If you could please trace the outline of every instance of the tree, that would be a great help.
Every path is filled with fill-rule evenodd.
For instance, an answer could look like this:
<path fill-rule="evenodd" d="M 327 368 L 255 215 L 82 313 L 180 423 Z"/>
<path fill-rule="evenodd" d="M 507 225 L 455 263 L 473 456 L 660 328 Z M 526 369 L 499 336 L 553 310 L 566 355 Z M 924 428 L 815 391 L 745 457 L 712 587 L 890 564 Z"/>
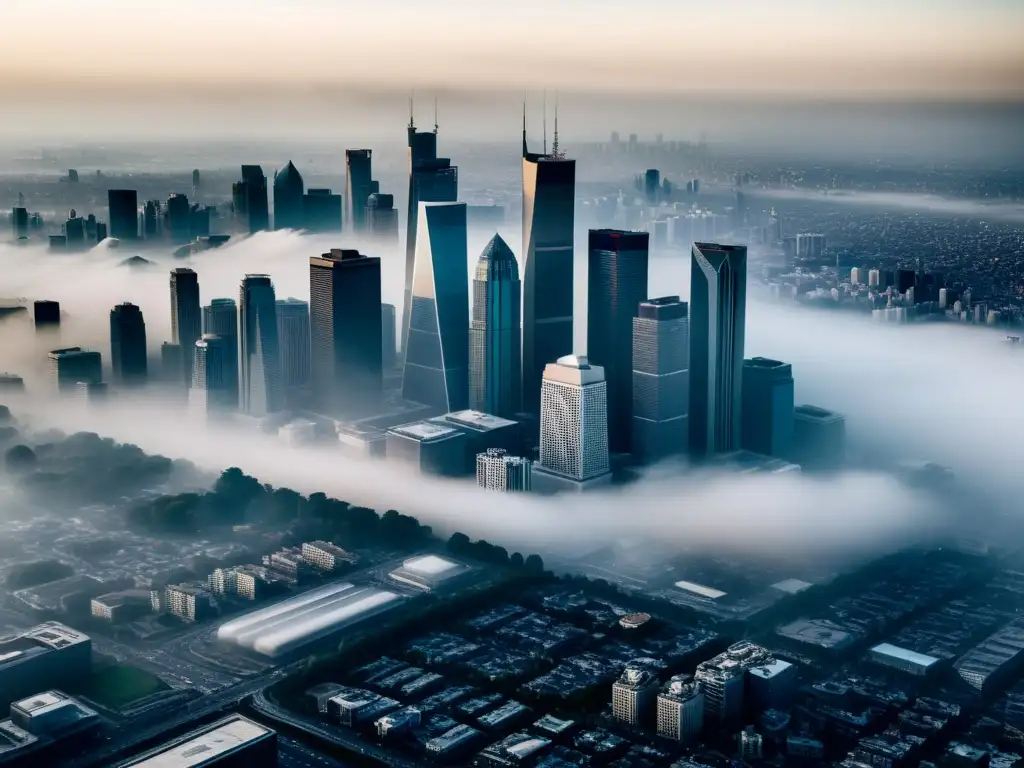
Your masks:
<path fill-rule="evenodd" d="M 37 463 L 37 457 L 34 451 L 26 445 L 20 444 L 14 446 L 6 451 L 5 456 L 5 464 L 8 471 L 15 472 L 27 471 L 33 469 Z"/>
<path fill-rule="evenodd" d="M 525 568 L 529 573 L 540 574 L 544 572 L 544 565 L 540 556 L 536 554 L 530 554 L 525 561 Z"/>
<path fill-rule="evenodd" d="M 8 406 L 4 405 L 0 405 L 0 424 L 8 424 L 12 422 L 13 418 L 10 410 Z"/>
<path fill-rule="evenodd" d="M 524 568 L 524 559 L 522 555 L 518 552 L 514 552 L 509 558 L 509 566 L 513 569 L 518 570 Z"/>
<path fill-rule="evenodd" d="M 461 555 L 466 553 L 470 544 L 470 538 L 465 534 L 460 532 L 456 532 L 451 535 L 447 544 L 448 551 L 454 555 Z"/>

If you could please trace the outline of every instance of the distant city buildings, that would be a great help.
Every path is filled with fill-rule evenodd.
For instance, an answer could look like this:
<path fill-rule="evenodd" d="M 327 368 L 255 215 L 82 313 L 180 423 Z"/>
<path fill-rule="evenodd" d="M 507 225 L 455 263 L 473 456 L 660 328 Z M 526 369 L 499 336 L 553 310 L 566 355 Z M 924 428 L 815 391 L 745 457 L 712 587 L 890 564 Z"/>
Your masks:
<path fill-rule="evenodd" d="M 290 229 L 299 231 L 305 227 L 305 213 L 304 202 L 305 188 L 303 178 L 290 160 L 285 168 L 275 174 L 273 185 L 274 207 L 274 230 Z"/>
<path fill-rule="evenodd" d="M 399 227 L 398 212 L 395 208 L 393 194 L 374 193 L 368 196 L 364 216 L 366 230 L 374 241 L 385 243 L 398 242 L 399 236 Z"/>
<path fill-rule="evenodd" d="M 472 283 L 472 315 L 470 331 L 470 408 L 511 419 L 521 410 L 521 287 L 516 257 L 497 233 L 484 249 L 477 263 Z"/>
<path fill-rule="evenodd" d="M 466 209 L 464 203 L 424 203 L 420 206 L 415 258 L 415 269 L 407 326 L 404 335 L 406 339 L 403 398 L 448 412 L 466 409 L 469 403 L 469 289 L 466 269 L 467 253 Z"/>
<path fill-rule="evenodd" d="M 111 362 L 113 382 L 123 385 L 140 385 L 146 383 L 148 368 L 148 357 L 145 322 L 140 307 L 127 302 L 114 307 L 110 313 Z"/>
<path fill-rule="evenodd" d="M 329 189 L 321 188 L 310 188 L 303 197 L 303 211 L 305 227 L 308 232 L 319 234 L 342 232 L 342 211 L 343 203 L 341 195 L 335 194 Z"/>
<path fill-rule="evenodd" d="M 532 490 L 532 461 L 522 457 L 509 455 L 506 450 L 499 448 L 490 448 L 476 456 L 476 477 L 478 486 L 489 490 L 505 492 L 523 492 Z"/>
<path fill-rule="evenodd" d="M 346 189 L 345 193 L 346 219 L 349 227 L 353 232 L 360 233 L 366 231 L 366 219 L 368 199 L 373 191 L 372 172 L 372 149 L 351 149 L 346 151 Z"/>
<path fill-rule="evenodd" d="M 138 238 L 138 196 L 136 190 L 108 190 L 108 212 L 110 237 L 120 240 L 134 240 Z"/>
<path fill-rule="evenodd" d="M 744 360 L 742 378 L 742 448 L 765 456 L 788 457 L 792 453 L 794 412 L 794 383 L 791 364 L 760 357 Z"/>
<path fill-rule="evenodd" d="M 214 298 L 210 305 L 203 307 L 202 312 L 203 317 L 202 328 L 204 334 L 212 334 L 220 338 L 230 353 L 224 361 L 226 367 L 224 372 L 226 389 L 234 393 L 231 407 L 237 407 L 238 401 L 238 308 L 235 300 L 228 298 Z"/>
<path fill-rule="evenodd" d="M 239 312 L 240 384 L 240 405 L 244 413 L 254 416 L 261 417 L 280 411 L 285 407 L 285 395 L 282 379 L 279 344 L 277 333 L 275 289 L 268 275 L 246 275 L 240 286 Z"/>
<path fill-rule="evenodd" d="M 193 376 L 191 385 L 190 402 L 198 406 L 206 413 L 227 412 L 237 407 L 238 399 L 236 369 L 236 351 L 225 338 L 212 334 L 204 334 L 202 338 L 195 343 L 193 357 Z"/>
<path fill-rule="evenodd" d="M 642 301 L 632 322 L 632 400 L 632 451 L 636 459 L 642 462 L 654 462 L 667 457 L 684 453 L 688 444 L 689 372 L 689 328 L 688 305 L 675 295 Z"/>
<path fill-rule="evenodd" d="M 618 453 L 631 452 L 633 396 L 633 320 L 637 315 L 639 305 L 647 298 L 649 243 L 649 234 L 645 232 L 628 232 L 617 230 L 590 230 L 589 237 L 588 313 L 587 357 L 592 363 L 604 369 L 608 392 L 608 422 L 609 450 Z"/>
<path fill-rule="evenodd" d="M 742 246 L 695 243 L 692 247 L 690 321 L 690 364 L 689 449 L 692 456 L 699 457 L 735 450 L 741 445 L 742 378 L 746 312 L 747 250 Z"/>

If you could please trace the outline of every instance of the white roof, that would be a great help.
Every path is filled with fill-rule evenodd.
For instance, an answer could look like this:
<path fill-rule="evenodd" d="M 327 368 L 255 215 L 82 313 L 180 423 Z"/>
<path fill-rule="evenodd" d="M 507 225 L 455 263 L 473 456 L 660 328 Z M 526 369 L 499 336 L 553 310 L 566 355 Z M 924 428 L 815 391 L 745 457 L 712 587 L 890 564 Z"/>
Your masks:
<path fill-rule="evenodd" d="M 436 576 L 460 567 L 459 563 L 447 559 L 436 555 L 425 555 L 406 560 L 403 564 L 403 568 L 412 574 L 428 576 Z"/>
<path fill-rule="evenodd" d="M 907 661 L 920 666 L 927 667 L 937 663 L 939 659 L 886 643 L 882 643 L 872 648 L 871 652 Z"/>
<path fill-rule="evenodd" d="M 134 768 L 189 768 L 207 763 L 216 757 L 223 755 L 270 733 L 271 730 L 245 718 L 238 718 L 141 761 L 127 764 Z"/>
<path fill-rule="evenodd" d="M 55 692 L 51 691 L 47 691 L 22 700 L 12 705 L 30 714 L 51 706 L 66 701 L 66 699 Z"/>
<path fill-rule="evenodd" d="M 725 596 L 727 593 L 719 590 L 691 582 L 685 581 L 679 581 L 674 584 L 677 588 L 714 600 Z"/>
<path fill-rule="evenodd" d="M 441 418 L 451 422 L 479 429 L 495 429 L 517 424 L 516 422 L 499 416 L 474 410 L 462 410 L 464 411 L 452 412 Z"/>
<path fill-rule="evenodd" d="M 791 594 L 796 594 L 813 586 L 811 583 L 794 578 L 790 578 L 771 585 L 771 588 Z"/>
<path fill-rule="evenodd" d="M 414 438 L 420 440 L 431 440 L 456 434 L 459 434 L 457 429 L 450 427 L 430 422 L 417 422 L 415 423 L 394 427 L 391 431 L 401 436 Z"/>

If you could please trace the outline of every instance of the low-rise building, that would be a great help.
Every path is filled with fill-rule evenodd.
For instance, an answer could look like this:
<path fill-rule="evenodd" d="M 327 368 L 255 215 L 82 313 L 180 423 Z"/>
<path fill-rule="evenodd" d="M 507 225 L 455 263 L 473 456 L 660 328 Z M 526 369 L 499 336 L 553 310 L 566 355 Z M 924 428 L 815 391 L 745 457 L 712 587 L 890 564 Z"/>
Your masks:
<path fill-rule="evenodd" d="M 939 662 L 937 658 L 916 652 L 887 643 L 883 643 L 873 647 L 869 651 L 869 658 L 876 663 L 906 672 L 916 676 L 925 676 Z"/>
<path fill-rule="evenodd" d="M 481 737 L 481 732 L 465 724 L 460 724 L 450 729 L 440 736 L 430 739 L 425 746 L 427 752 L 440 756 L 450 755 L 455 752 L 467 748 Z"/>
<path fill-rule="evenodd" d="M 52 689 L 12 703 L 10 709 L 10 719 L 15 725 L 34 736 L 54 738 L 87 728 L 98 724 L 99 716 L 94 710 L 83 705 L 75 699 L 59 691 Z"/>
<path fill-rule="evenodd" d="M 125 761 L 117 764 L 117 768 L 166 768 L 170 766 L 194 768 L 248 768 L 252 766 L 276 766 L 278 753 L 277 732 L 240 715 L 234 714 L 192 731 Z"/>
<path fill-rule="evenodd" d="M 313 566 L 325 571 L 336 571 L 358 563 L 359 557 L 329 542 L 317 540 L 303 543 L 301 550 L 303 559 Z"/>
<path fill-rule="evenodd" d="M 84 634 L 57 622 L 46 622 L 16 636 L 0 639 L 0 706 L 5 706 L 11 702 L 50 687 L 62 686 L 88 672 L 92 663 L 92 646 L 90 638 Z"/>
<path fill-rule="evenodd" d="M 152 612 L 152 604 L 150 590 L 126 590 L 107 594 L 91 599 L 90 608 L 92 616 L 114 623 L 131 621 Z"/>
<path fill-rule="evenodd" d="M 429 591 L 448 584 L 465 575 L 471 570 L 469 566 L 460 562 L 436 555 L 422 555 L 405 560 L 402 566 L 389 574 L 390 578 L 398 582 Z"/>
<path fill-rule="evenodd" d="M 186 621 L 193 622 L 200 621 L 217 615 L 218 607 L 213 594 L 206 585 L 199 582 L 191 582 L 175 585 L 170 585 L 165 589 L 163 605 L 166 611 Z"/>

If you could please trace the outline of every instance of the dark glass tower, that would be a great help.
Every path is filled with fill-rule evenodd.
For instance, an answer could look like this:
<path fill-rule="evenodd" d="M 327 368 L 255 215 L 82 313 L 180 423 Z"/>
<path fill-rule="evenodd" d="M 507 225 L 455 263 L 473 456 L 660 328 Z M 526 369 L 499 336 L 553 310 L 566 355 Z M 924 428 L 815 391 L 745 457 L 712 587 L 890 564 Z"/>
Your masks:
<path fill-rule="evenodd" d="M 195 342 L 201 337 L 202 327 L 202 319 L 198 278 L 194 270 L 187 268 L 175 268 L 170 274 L 171 326 L 172 343 L 179 345 L 183 351 L 183 375 L 186 383 L 192 381 L 192 352 Z"/>
<path fill-rule="evenodd" d="M 138 199 L 136 190 L 108 190 L 109 226 L 110 237 L 122 240 L 133 240 L 138 238 Z"/>
<path fill-rule="evenodd" d="M 232 410 L 238 405 L 237 389 L 234 382 L 235 356 L 229 341 L 215 334 L 205 334 L 194 346 L 193 378 L 191 384 L 190 400 L 203 406 L 207 410 Z"/>
<path fill-rule="evenodd" d="M 402 330 L 403 334 L 401 354 L 405 356 L 407 348 L 407 337 L 410 321 L 413 275 L 417 245 L 416 240 L 419 217 L 419 202 L 456 202 L 458 195 L 458 168 L 451 165 L 450 159 L 437 157 L 437 125 L 433 132 L 417 131 L 411 118 L 408 128 L 409 184 L 409 194 L 406 239 L 406 264 Z"/>
<path fill-rule="evenodd" d="M 689 374 L 689 330 L 688 305 L 676 296 L 648 299 L 640 303 L 637 317 L 633 319 L 632 452 L 640 462 L 652 462 L 685 452 L 688 441 Z"/>
<path fill-rule="evenodd" d="M 113 381 L 123 385 L 143 385 L 147 378 L 147 351 L 145 323 L 140 307 L 130 303 L 124 303 L 114 307 L 110 313 L 111 358 Z"/>
<path fill-rule="evenodd" d="M 223 376 L 233 394 L 232 408 L 238 405 L 238 314 L 237 303 L 231 298 L 218 298 L 212 300 L 210 305 L 203 307 L 203 335 L 215 335 L 228 351 L 224 364 Z"/>
<path fill-rule="evenodd" d="M 589 265 L 588 292 L 588 329 L 587 356 L 591 364 L 604 367 L 607 386 L 609 450 L 618 453 L 631 452 L 633 356 L 632 351 L 633 319 L 637 314 L 639 304 L 647 298 L 649 233 L 643 232 L 629 232 L 613 230 L 590 230 L 588 241 Z"/>
<path fill-rule="evenodd" d="M 346 219 L 351 230 L 358 233 L 365 231 L 366 227 L 366 210 L 367 201 L 372 191 L 372 170 L 371 163 L 372 151 L 368 149 L 352 149 L 346 151 L 346 188 L 345 197 Z"/>
<path fill-rule="evenodd" d="M 310 327 L 310 308 L 307 302 L 294 298 L 287 298 L 276 301 L 278 335 L 282 373 L 282 382 L 285 389 L 286 400 L 291 404 L 299 402 L 303 391 L 309 387 L 310 381 L 311 334 Z"/>
<path fill-rule="evenodd" d="M 168 197 L 166 208 L 166 230 L 169 234 L 172 243 L 181 244 L 188 243 L 191 239 L 191 210 L 187 196 L 183 194 L 173 194 Z"/>
<path fill-rule="evenodd" d="M 305 225 L 304 202 L 305 188 L 303 178 L 290 160 L 283 170 L 275 174 L 273 187 L 274 207 L 274 226 L 275 230 L 292 229 L 303 229 Z"/>
<path fill-rule="evenodd" d="M 409 325 L 405 334 L 408 340 L 403 382 L 403 397 L 445 412 L 464 410 L 468 405 L 469 297 L 467 258 L 466 204 L 462 203 L 422 203 L 420 207 Z"/>
<path fill-rule="evenodd" d="M 354 250 L 332 249 L 330 253 L 310 258 L 310 290 L 311 364 L 313 395 L 318 407 L 330 414 L 345 416 L 364 415 L 379 404 L 382 386 L 381 262 L 379 258 L 365 256 Z"/>
<path fill-rule="evenodd" d="M 541 386 L 545 365 L 573 352 L 573 294 L 575 163 L 558 151 L 557 137 L 551 154 L 536 154 L 528 151 L 524 116 L 522 157 L 523 180 L 523 318 L 523 381 L 522 388 L 523 410 L 535 416 L 539 415 Z"/>
<path fill-rule="evenodd" d="M 792 451 L 794 420 L 794 383 L 791 364 L 759 357 L 744 360 L 742 380 L 742 448 L 759 454 L 789 459 Z"/>
<path fill-rule="evenodd" d="M 330 189 L 318 188 L 311 188 L 303 197 L 303 214 L 304 228 L 311 233 L 324 233 L 331 232 L 336 233 L 342 231 L 342 211 L 343 203 L 341 195 L 333 194 Z"/>
<path fill-rule="evenodd" d="M 60 307 L 59 302 L 50 300 L 36 300 L 33 308 L 35 328 L 40 329 L 50 327 L 55 328 L 60 326 Z"/>
<path fill-rule="evenodd" d="M 253 233 L 270 229 L 267 180 L 260 165 L 242 165 L 241 170 L 242 179 L 232 185 L 232 201 L 234 213 L 243 221 L 248 232 Z"/>
<path fill-rule="evenodd" d="M 472 317 L 470 329 L 470 408 L 511 419 L 521 410 L 521 286 L 517 262 L 511 250 L 497 233 L 482 251 L 475 270 L 472 288 Z"/>
<path fill-rule="evenodd" d="M 240 352 L 239 362 L 240 394 L 240 404 L 243 411 L 253 416 L 265 416 L 282 410 L 285 405 L 276 321 L 276 298 L 273 283 L 268 275 L 246 275 L 240 286 L 239 314 Z"/>
<path fill-rule="evenodd" d="M 690 453 L 697 457 L 737 450 L 741 444 L 742 381 L 745 327 L 747 249 L 743 246 L 722 245 L 697 242 L 692 246 L 690 319 Z"/>

